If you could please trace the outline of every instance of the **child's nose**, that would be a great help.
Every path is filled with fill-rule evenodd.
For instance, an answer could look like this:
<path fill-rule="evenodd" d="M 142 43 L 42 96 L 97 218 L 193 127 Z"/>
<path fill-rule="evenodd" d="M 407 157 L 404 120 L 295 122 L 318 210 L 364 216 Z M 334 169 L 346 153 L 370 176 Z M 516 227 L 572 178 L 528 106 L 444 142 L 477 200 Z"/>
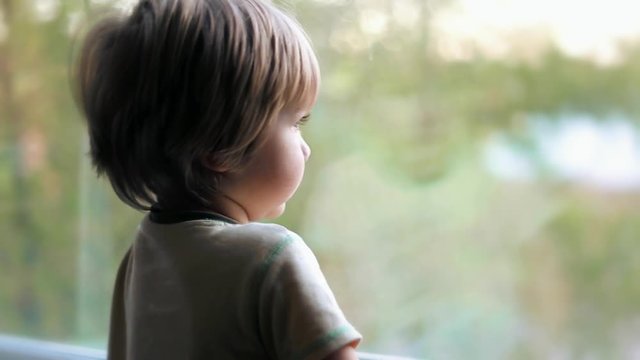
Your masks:
<path fill-rule="evenodd" d="M 309 146 L 303 138 L 301 141 L 302 151 L 304 156 L 305 162 L 309 159 L 311 152 L 311 150 Z"/>

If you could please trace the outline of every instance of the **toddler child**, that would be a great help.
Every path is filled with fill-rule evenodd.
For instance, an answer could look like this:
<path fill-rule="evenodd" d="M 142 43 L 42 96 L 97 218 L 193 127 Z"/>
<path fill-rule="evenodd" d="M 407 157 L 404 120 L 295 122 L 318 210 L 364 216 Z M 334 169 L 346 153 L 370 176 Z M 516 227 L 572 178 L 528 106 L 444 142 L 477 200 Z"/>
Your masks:
<path fill-rule="evenodd" d="M 254 359 L 353 359 L 361 336 L 346 320 L 322 274 L 315 257 L 299 236 L 279 225 L 254 222 L 260 219 L 278 217 L 301 181 L 310 150 L 299 131 L 316 100 L 320 79 L 318 63 L 307 37 L 297 22 L 273 5 L 262 0 L 142 0 L 128 16 L 107 17 L 92 28 L 83 43 L 76 69 L 79 102 L 87 118 L 92 161 L 99 175 L 106 175 L 118 196 L 128 205 L 148 212 L 138 227 L 136 238 L 119 268 L 113 297 L 108 352 L 109 360 Z"/>

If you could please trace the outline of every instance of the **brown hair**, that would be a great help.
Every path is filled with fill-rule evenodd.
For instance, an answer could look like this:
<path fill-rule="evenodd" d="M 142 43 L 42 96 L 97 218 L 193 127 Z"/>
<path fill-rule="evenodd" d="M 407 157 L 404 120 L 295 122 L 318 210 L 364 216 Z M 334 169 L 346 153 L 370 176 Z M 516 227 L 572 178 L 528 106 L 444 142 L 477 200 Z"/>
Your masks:
<path fill-rule="evenodd" d="M 204 158 L 212 159 L 221 169 L 239 169 L 260 145 L 261 135 L 284 106 L 299 103 L 315 93 L 319 84 L 319 71 L 317 61 L 306 35 L 296 21 L 268 2 L 257 0 L 143 0 L 126 16 L 111 16 L 102 20 L 90 30 L 83 43 L 75 70 L 78 101 L 88 121 L 91 158 L 98 174 L 107 175 L 117 195 L 133 208 L 148 209 L 156 201 L 181 201 L 207 207 L 216 191 L 216 182 L 220 175 L 205 165 Z"/>

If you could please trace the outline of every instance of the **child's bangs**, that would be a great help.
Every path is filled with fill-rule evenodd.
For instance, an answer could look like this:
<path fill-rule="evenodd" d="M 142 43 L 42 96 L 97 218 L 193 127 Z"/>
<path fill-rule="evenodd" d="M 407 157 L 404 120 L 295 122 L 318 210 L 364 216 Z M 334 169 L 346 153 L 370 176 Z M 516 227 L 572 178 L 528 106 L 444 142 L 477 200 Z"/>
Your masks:
<path fill-rule="evenodd" d="M 284 62 L 279 67 L 283 72 L 279 86 L 283 87 L 279 91 L 282 95 L 282 107 L 287 106 L 296 106 L 307 107 L 311 105 L 318 93 L 320 82 L 320 70 L 316 56 L 311 46 L 310 41 L 297 24 L 290 20 L 289 21 L 291 36 L 295 38 L 283 43 L 281 47 L 282 56 L 277 56 Z"/>

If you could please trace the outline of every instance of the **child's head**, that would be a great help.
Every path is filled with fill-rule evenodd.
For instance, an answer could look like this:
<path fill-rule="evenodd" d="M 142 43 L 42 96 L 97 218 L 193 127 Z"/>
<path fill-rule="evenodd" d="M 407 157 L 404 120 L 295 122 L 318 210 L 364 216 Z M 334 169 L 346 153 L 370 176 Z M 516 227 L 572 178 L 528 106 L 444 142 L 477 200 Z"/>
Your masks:
<path fill-rule="evenodd" d="M 119 197 L 134 208 L 146 209 L 155 202 L 171 207 L 189 207 L 210 208 L 227 179 L 253 173 L 245 168 L 256 162 L 274 127 L 284 117 L 298 116 L 314 103 L 319 83 L 319 70 L 314 53 L 304 32 L 296 22 L 268 2 L 259 0 L 142 0 L 128 16 L 106 18 L 96 25 L 87 36 L 80 54 L 77 70 L 79 100 L 88 120 L 92 160 L 99 174 L 106 174 Z"/>

